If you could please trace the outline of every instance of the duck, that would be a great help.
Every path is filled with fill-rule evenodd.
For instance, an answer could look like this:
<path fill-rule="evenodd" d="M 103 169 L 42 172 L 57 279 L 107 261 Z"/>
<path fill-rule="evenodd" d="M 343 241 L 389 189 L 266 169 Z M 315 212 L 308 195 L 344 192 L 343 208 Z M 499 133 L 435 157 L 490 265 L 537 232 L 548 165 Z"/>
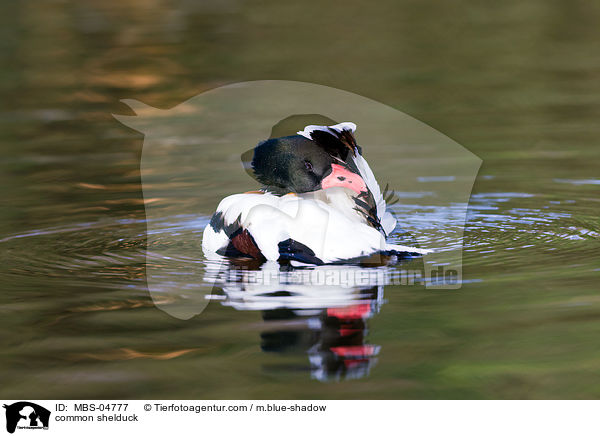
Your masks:
<path fill-rule="evenodd" d="M 294 135 L 274 138 L 259 142 L 254 149 L 249 172 L 261 185 L 260 190 L 230 195 L 221 201 L 204 231 L 202 245 L 203 252 L 230 257 L 318 265 L 351 262 L 377 254 L 388 256 L 420 256 L 430 252 L 425 249 L 388 243 L 387 239 L 398 223 L 387 206 L 383 193 L 354 136 L 357 126 L 352 122 L 344 122 L 332 125 L 308 125 Z"/>

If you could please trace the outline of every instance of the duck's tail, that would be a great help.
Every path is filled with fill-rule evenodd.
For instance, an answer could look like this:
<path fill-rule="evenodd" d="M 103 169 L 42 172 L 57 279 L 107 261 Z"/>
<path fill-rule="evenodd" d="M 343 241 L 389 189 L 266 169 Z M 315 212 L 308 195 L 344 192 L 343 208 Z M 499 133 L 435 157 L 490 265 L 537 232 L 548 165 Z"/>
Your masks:
<path fill-rule="evenodd" d="M 386 250 L 395 253 L 393 254 L 425 255 L 433 252 L 433 250 L 413 247 L 395 244 L 386 244 Z"/>

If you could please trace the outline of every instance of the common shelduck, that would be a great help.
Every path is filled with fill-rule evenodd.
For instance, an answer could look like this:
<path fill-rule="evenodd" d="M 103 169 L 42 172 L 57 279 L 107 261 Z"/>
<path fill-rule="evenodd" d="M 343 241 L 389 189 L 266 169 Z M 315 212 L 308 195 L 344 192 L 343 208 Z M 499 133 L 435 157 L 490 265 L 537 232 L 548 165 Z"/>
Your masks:
<path fill-rule="evenodd" d="M 428 250 L 386 243 L 386 238 L 395 228 L 396 220 L 388 210 L 383 194 L 353 135 L 357 126 L 350 121 L 329 126 L 309 125 L 295 135 L 269 139 L 261 142 L 255 147 L 251 165 L 252 174 L 262 185 L 261 190 L 232 195 L 223 199 L 204 232 L 202 246 L 205 253 L 217 253 L 225 256 L 244 257 L 267 261 L 292 261 L 316 265 L 356 260 L 379 253 L 387 255 L 415 255 L 426 254 Z"/>

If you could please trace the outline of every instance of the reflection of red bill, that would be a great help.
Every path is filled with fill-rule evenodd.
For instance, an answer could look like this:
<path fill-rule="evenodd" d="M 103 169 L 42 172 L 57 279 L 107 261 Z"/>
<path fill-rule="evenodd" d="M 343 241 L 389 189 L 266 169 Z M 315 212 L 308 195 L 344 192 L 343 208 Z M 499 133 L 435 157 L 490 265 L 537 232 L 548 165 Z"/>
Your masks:
<path fill-rule="evenodd" d="M 371 313 L 371 304 L 357 304 L 346 307 L 330 308 L 327 309 L 327 316 L 334 317 L 344 319 L 357 319 L 364 318 Z"/>
<path fill-rule="evenodd" d="M 337 355 L 341 357 L 350 357 L 361 358 L 372 357 L 378 354 L 380 347 L 375 345 L 362 345 L 358 346 L 347 346 L 331 347 L 331 351 Z"/>
<path fill-rule="evenodd" d="M 322 189 L 325 189 L 333 187 L 344 187 L 352 190 L 359 194 L 368 190 L 363 179 L 357 174 L 352 172 L 340 165 L 336 164 L 331 165 L 332 170 L 331 174 L 324 178 L 321 185 Z"/>

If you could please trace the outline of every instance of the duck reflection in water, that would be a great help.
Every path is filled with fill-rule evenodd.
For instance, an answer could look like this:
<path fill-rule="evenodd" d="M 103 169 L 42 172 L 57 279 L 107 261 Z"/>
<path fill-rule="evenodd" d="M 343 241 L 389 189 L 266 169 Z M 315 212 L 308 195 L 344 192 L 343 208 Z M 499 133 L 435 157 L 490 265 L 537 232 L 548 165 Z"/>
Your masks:
<path fill-rule="evenodd" d="M 240 310 L 260 311 L 265 322 L 261 337 L 261 349 L 270 353 L 308 353 L 309 367 L 270 365 L 268 370 L 309 370 L 312 378 L 325 381 L 362 378 L 369 374 L 371 368 L 376 364 L 380 346 L 368 343 L 368 320 L 377 314 L 384 303 L 383 294 L 384 285 L 389 277 L 389 267 L 383 266 L 367 268 L 356 265 L 329 265 L 295 268 L 270 262 L 252 268 L 232 261 L 225 261 L 220 265 L 215 263 L 207 271 L 206 281 L 213 281 L 216 288 L 211 299 L 221 300 L 221 304 Z"/>

